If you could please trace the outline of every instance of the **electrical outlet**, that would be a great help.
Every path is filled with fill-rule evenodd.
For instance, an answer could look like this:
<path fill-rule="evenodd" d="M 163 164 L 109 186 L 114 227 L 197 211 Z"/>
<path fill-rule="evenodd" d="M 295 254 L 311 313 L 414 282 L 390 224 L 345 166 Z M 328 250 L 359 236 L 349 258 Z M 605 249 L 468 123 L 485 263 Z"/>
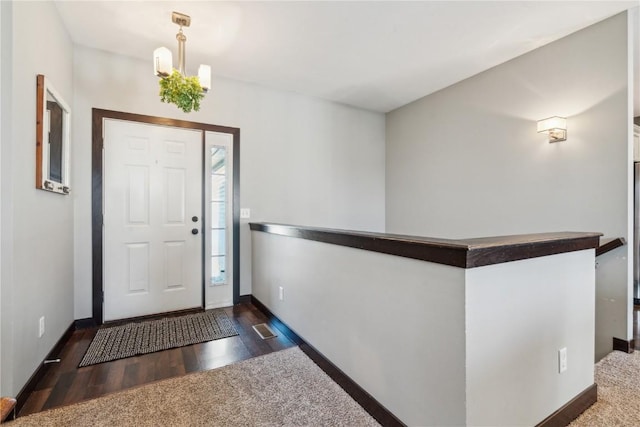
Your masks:
<path fill-rule="evenodd" d="M 567 358 L 567 349 L 566 347 L 559 349 L 558 353 L 559 373 L 562 373 L 566 371 L 568 367 Z"/>
<path fill-rule="evenodd" d="M 43 316 L 39 318 L 39 338 L 40 338 L 44 335 L 45 331 L 45 317 Z"/>
<path fill-rule="evenodd" d="M 284 289 L 281 285 L 279 288 L 279 300 L 282 301 L 284 300 Z"/>
<path fill-rule="evenodd" d="M 249 219 L 251 215 L 250 210 L 249 208 L 241 208 L 240 211 L 240 218 L 243 219 Z"/>

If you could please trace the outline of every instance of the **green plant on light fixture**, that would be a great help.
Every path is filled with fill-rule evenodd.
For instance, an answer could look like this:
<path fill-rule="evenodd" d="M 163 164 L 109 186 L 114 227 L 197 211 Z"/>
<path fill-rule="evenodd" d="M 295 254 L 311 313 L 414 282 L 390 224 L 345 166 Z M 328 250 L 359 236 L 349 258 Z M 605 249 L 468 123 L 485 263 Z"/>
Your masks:
<path fill-rule="evenodd" d="M 178 46 L 179 68 L 173 69 L 171 51 L 165 47 L 160 47 L 154 51 L 154 74 L 161 78 L 159 82 L 160 88 L 159 94 L 162 102 L 172 103 L 186 113 L 193 111 L 199 111 L 200 103 L 211 86 L 211 68 L 207 65 L 200 65 L 197 76 L 186 76 L 185 67 L 185 53 L 186 37 L 183 33 L 182 26 L 190 27 L 190 16 L 176 12 L 172 12 L 172 21 L 181 27 L 176 35 Z"/>
<path fill-rule="evenodd" d="M 159 94 L 162 102 L 173 103 L 184 112 L 188 113 L 192 111 L 199 111 L 201 101 L 205 94 L 197 76 L 183 76 L 179 71 L 174 69 L 171 75 L 165 78 L 160 79 L 159 83 L 160 87 Z"/>

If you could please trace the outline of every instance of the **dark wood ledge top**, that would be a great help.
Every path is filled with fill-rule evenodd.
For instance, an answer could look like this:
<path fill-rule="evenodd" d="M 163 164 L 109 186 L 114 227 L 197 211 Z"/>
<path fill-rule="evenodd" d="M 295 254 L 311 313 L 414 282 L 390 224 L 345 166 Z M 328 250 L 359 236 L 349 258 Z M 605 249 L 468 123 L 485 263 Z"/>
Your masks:
<path fill-rule="evenodd" d="M 626 240 L 621 237 L 612 239 L 608 239 L 602 242 L 601 242 L 600 246 L 596 248 L 596 256 L 602 255 L 626 244 Z"/>
<path fill-rule="evenodd" d="M 345 246 L 464 268 L 471 268 L 574 251 L 598 248 L 601 233 L 571 232 L 559 232 L 463 239 L 448 239 L 401 235 L 300 226 L 270 223 L 250 223 L 251 230 Z"/>

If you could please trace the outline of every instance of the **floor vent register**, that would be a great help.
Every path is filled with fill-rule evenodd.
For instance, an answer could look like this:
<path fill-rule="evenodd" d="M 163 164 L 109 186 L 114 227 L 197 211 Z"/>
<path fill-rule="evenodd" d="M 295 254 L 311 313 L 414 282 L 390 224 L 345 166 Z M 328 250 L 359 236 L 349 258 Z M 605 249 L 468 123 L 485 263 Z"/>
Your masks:
<path fill-rule="evenodd" d="M 261 323 L 263 324 L 254 325 L 252 326 L 253 328 L 259 336 L 263 339 L 268 339 L 273 338 L 277 336 L 273 331 L 266 323 Z"/>

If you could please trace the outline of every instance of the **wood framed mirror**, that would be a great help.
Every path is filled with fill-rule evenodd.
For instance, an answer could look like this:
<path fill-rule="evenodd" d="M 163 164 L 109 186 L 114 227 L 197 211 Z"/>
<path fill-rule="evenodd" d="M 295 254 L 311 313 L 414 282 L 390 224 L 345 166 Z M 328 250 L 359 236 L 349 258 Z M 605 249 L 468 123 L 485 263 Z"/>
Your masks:
<path fill-rule="evenodd" d="M 38 74 L 37 78 L 36 149 L 36 188 L 62 194 L 69 194 L 70 190 L 69 183 L 70 159 L 69 154 L 70 108 L 44 75 Z"/>

